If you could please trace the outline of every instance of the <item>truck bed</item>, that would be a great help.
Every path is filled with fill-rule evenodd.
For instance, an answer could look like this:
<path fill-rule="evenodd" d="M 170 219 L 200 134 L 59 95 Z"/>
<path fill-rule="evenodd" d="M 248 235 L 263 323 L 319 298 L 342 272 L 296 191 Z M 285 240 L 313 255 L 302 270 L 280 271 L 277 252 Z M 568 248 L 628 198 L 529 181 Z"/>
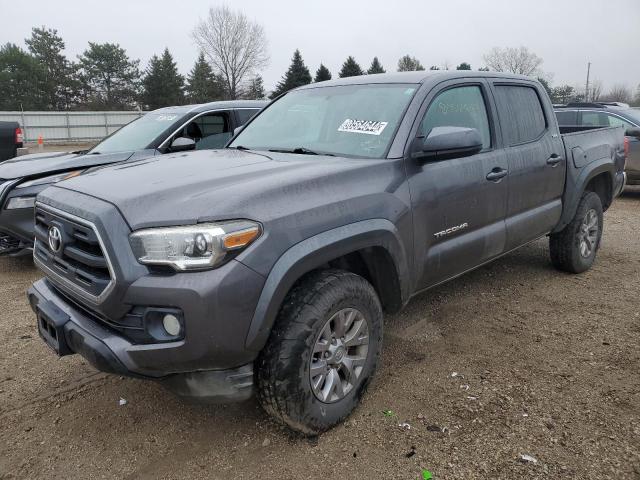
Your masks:
<path fill-rule="evenodd" d="M 599 173 L 607 172 L 611 173 L 611 187 L 614 197 L 618 192 L 614 191 L 619 184 L 618 180 L 623 174 L 625 164 L 624 141 L 624 127 L 593 128 L 575 127 L 559 127 L 564 145 L 567 162 L 565 191 L 563 197 L 563 214 L 560 222 L 554 231 L 560 231 L 570 220 L 573 216 L 584 187 L 592 177 Z M 603 209 L 607 209 L 610 205 L 604 204 Z"/>

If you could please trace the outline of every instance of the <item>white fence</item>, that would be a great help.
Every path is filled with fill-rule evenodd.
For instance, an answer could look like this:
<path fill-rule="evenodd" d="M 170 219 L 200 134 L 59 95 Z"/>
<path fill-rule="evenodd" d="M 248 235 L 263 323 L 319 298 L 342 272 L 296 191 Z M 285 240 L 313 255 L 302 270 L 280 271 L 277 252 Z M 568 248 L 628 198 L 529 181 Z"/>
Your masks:
<path fill-rule="evenodd" d="M 71 112 L 55 111 L 33 111 L 25 112 L 13 111 L 11 112 L 0 112 L 0 121 L 17 121 L 21 124 L 26 142 L 36 142 L 41 135 L 45 142 L 78 142 L 102 139 L 116 130 L 144 114 L 146 112 L 132 111 Z"/>

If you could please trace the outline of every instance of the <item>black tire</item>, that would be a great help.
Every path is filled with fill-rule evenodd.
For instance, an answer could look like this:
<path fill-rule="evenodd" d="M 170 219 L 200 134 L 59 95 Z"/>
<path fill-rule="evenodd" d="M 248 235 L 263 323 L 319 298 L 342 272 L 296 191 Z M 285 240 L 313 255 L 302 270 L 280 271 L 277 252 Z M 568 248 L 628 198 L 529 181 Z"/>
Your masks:
<path fill-rule="evenodd" d="M 550 235 L 550 254 L 553 265 L 560 270 L 572 273 L 581 273 L 589 269 L 593 264 L 600 246 L 603 228 L 603 210 L 600 198 L 596 193 L 588 191 L 582 195 L 573 219 L 561 232 Z M 597 239 L 595 243 L 595 247 L 591 249 L 589 255 L 585 256 L 581 253 L 581 230 L 587 214 L 593 210 L 597 217 Z"/>
<path fill-rule="evenodd" d="M 374 374 L 381 354 L 383 327 L 383 315 L 379 300 L 374 289 L 364 278 L 349 272 L 338 270 L 315 271 L 303 279 L 289 292 L 267 343 L 257 362 L 257 392 L 260 403 L 269 414 L 292 429 L 306 435 L 316 435 L 329 429 L 347 417 L 358 404 Z M 311 385 L 310 368 L 314 347 L 329 320 L 344 309 L 357 309 L 367 321 L 369 341 L 367 354 L 357 379 L 349 392 L 340 399 L 331 403 L 325 403 L 316 396 Z"/>

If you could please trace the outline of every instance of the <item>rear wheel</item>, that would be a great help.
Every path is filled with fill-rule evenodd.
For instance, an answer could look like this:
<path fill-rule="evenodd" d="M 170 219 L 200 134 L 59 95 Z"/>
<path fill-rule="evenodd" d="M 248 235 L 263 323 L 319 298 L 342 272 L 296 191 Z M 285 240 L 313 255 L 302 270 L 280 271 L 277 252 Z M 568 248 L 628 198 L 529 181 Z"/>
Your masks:
<path fill-rule="evenodd" d="M 376 369 L 382 345 L 382 310 L 374 289 L 365 279 L 352 273 L 338 270 L 329 270 L 313 273 L 292 289 L 287 298 L 268 342 L 258 361 L 257 378 L 259 400 L 267 412 L 293 429 L 308 435 L 315 435 L 330 428 L 346 418 L 358 404 Z"/>
<path fill-rule="evenodd" d="M 600 245 L 603 227 L 603 212 L 601 200 L 595 192 L 584 192 L 573 219 L 561 232 L 550 235 L 550 252 L 553 265 L 560 270 L 575 273 L 580 273 L 589 269 L 593 264 Z"/>

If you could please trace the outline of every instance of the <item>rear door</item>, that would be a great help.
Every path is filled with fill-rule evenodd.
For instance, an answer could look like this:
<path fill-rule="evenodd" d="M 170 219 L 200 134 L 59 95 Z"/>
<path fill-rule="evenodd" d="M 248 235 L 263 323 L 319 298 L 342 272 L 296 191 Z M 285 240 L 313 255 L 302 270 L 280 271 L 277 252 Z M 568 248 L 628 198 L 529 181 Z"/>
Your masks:
<path fill-rule="evenodd" d="M 500 139 L 495 127 L 495 112 L 485 81 L 480 79 L 456 80 L 442 83 L 427 95 L 418 116 L 420 120 L 414 127 L 410 138 L 428 135 L 432 128 L 439 126 L 452 126 L 476 128 L 483 138 L 483 150 L 478 154 L 461 158 L 425 161 L 406 158 L 413 213 L 416 277 L 415 282 L 418 289 L 426 288 L 446 280 L 477 266 L 503 253 L 506 234 L 504 221 L 506 209 L 507 183 L 507 159 L 500 145 Z"/>
<path fill-rule="evenodd" d="M 506 250 L 513 249 L 550 232 L 559 221 L 562 211 L 562 195 L 564 190 L 566 163 L 563 144 L 557 129 L 553 111 L 548 102 L 542 102 L 543 95 L 535 83 L 493 81 L 492 84 L 505 146 L 508 158 L 509 180 L 506 220 L 507 237 Z"/>

